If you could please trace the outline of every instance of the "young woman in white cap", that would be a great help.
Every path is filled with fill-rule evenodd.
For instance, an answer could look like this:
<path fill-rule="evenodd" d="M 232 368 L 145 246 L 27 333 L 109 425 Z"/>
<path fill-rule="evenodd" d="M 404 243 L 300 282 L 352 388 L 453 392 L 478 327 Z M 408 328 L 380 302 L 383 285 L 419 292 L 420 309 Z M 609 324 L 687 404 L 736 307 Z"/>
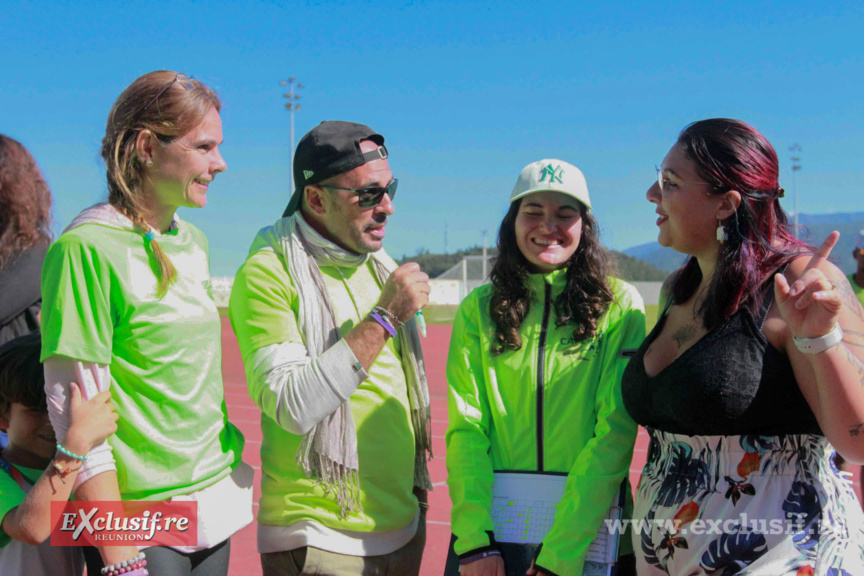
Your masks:
<path fill-rule="evenodd" d="M 475 290 L 461 303 L 453 329 L 447 369 L 450 423 L 446 438 L 453 535 L 445 573 L 467 575 L 582 574 L 588 549 L 597 536 L 611 505 L 619 503 L 625 490 L 637 427 L 621 404 L 620 378 L 628 355 L 644 339 L 645 323 L 642 301 L 635 288 L 610 276 L 609 257 L 602 247 L 584 176 L 576 167 L 558 160 L 541 160 L 523 168 L 510 199 L 510 208 L 499 228 L 497 257 L 491 273 L 491 283 Z M 544 527 L 540 506 L 521 502 L 549 490 L 562 493 L 546 502 L 553 511 Z M 632 555 L 626 538 L 622 538 L 621 574 L 632 573 Z M 514 538 L 513 522 L 521 526 Z"/>

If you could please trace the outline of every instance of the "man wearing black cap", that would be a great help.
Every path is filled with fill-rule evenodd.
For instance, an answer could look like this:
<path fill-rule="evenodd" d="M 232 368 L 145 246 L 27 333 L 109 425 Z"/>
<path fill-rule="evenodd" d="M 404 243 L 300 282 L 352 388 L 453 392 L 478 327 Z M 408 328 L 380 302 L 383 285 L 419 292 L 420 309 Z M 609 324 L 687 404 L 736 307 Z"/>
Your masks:
<path fill-rule="evenodd" d="M 297 146 L 293 168 L 296 188 L 282 219 L 258 233 L 247 260 L 236 276 L 230 302 L 230 316 L 243 356 L 250 394 L 262 410 L 262 491 L 258 516 L 258 541 L 264 575 L 298 574 L 315 565 L 317 574 L 418 574 L 425 540 L 425 491 L 431 487 L 426 462 L 431 443 L 428 389 L 414 314 L 428 303 L 428 278 L 415 263 L 398 267 L 382 248 L 388 218 L 395 212 L 392 200 L 396 190 L 383 137 L 362 124 L 325 121 L 304 136 Z"/>

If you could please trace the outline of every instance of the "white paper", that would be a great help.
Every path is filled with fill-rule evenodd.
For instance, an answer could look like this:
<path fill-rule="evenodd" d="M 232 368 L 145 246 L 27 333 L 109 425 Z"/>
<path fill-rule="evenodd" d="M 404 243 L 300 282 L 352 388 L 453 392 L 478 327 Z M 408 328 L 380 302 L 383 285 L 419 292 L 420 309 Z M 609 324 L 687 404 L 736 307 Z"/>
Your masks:
<path fill-rule="evenodd" d="M 505 543 L 540 544 L 553 525 L 556 510 L 565 490 L 567 475 L 508 473 L 496 473 L 492 489 L 492 516 L 496 541 Z M 607 576 L 613 573 L 617 561 L 619 535 L 611 533 L 605 521 L 601 526 L 598 536 L 588 549 L 583 576 Z M 619 493 L 606 515 L 607 520 L 621 519 L 623 512 L 621 493 Z"/>

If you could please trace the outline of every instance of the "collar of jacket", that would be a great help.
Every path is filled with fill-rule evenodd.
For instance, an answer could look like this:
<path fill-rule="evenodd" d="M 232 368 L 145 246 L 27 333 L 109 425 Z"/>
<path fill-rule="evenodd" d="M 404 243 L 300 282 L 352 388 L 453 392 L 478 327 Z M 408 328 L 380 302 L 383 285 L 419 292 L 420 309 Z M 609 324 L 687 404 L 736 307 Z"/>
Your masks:
<path fill-rule="evenodd" d="M 534 290 L 541 294 L 545 291 L 544 284 L 550 284 L 556 293 L 563 289 L 566 284 L 566 268 L 563 268 L 546 273 L 530 274 L 528 277 L 529 286 Z"/>

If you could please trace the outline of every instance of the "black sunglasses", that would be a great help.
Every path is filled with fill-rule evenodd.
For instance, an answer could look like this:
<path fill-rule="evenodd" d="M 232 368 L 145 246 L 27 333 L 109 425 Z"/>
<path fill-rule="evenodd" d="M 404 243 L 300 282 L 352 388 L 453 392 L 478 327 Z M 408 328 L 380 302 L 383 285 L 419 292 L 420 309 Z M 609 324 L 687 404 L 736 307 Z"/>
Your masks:
<path fill-rule="evenodd" d="M 368 208 L 378 206 L 383 199 L 385 193 L 388 194 L 391 200 L 395 197 L 398 181 L 398 179 L 394 179 L 385 187 L 378 187 L 378 186 L 361 189 L 357 189 L 320 185 L 321 188 L 351 191 L 358 196 L 358 205 L 363 208 Z"/>

